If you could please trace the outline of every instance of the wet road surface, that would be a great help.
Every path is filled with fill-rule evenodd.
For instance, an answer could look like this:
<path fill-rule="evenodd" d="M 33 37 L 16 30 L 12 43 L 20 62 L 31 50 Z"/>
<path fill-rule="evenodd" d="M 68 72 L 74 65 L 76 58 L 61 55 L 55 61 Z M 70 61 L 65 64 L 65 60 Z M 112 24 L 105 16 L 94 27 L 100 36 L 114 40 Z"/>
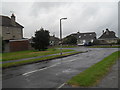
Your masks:
<path fill-rule="evenodd" d="M 17 67 L 10 68 L 3 70 L 3 75 L 2 80 L 3 88 L 61 88 L 67 80 L 68 80 L 75 75 L 83 71 L 92 65 L 100 61 L 105 57 L 109 55 L 113 52 L 117 51 L 118 49 L 107 48 L 103 49 L 95 48 L 73 48 L 76 50 L 81 51 L 88 50 L 88 52 L 75 55 L 59 59 L 52 60 L 50 61 L 37 63 L 33 64 L 25 65 Z"/>

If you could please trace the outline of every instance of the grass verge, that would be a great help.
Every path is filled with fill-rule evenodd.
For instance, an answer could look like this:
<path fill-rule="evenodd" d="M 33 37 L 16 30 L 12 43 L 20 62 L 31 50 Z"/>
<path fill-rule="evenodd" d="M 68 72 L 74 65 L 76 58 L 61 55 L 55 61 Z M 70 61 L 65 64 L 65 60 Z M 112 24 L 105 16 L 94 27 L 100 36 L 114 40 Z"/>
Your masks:
<path fill-rule="evenodd" d="M 72 53 L 67 53 L 62 55 L 61 57 L 61 55 L 57 55 L 45 57 L 34 59 L 27 60 L 23 61 L 16 62 L 6 63 L 2 64 L 2 68 L 4 69 L 5 68 L 18 66 L 32 63 L 36 63 L 42 61 L 46 61 L 54 59 L 68 56 L 80 53 L 84 53 L 82 52 L 70 52 Z"/>
<path fill-rule="evenodd" d="M 90 48 L 120 48 L 120 46 L 87 46 Z"/>
<path fill-rule="evenodd" d="M 63 45 L 62 48 L 75 48 L 80 46 L 74 45 Z M 61 46 L 56 46 L 53 48 L 61 48 Z"/>
<path fill-rule="evenodd" d="M 89 68 L 77 75 L 71 78 L 67 83 L 67 84 L 72 85 L 84 87 L 87 87 L 96 85 L 110 70 L 110 68 L 114 63 L 115 65 L 115 63 L 118 59 L 119 58 L 120 58 L 119 54 L 120 56 L 120 51 L 119 51 L 112 53 L 112 54 L 105 58 L 101 61 L 93 65 Z"/>
<path fill-rule="evenodd" d="M 2 56 L 2 61 L 16 60 L 26 58 L 34 57 L 41 56 L 45 55 L 56 54 L 60 52 L 60 49 L 50 48 L 52 49 L 48 49 L 45 51 L 38 51 L 34 50 L 22 51 L 17 52 L 3 53 Z M 73 51 L 75 50 L 66 49 L 61 50 L 64 52 L 68 52 Z"/>

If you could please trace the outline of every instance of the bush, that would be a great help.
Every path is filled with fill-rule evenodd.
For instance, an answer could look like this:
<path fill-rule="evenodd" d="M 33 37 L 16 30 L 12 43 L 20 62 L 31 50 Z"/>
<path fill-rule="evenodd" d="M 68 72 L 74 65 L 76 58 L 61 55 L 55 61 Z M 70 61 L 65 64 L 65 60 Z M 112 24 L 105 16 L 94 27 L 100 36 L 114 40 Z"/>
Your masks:
<path fill-rule="evenodd" d="M 42 28 L 41 29 L 35 32 L 35 37 L 32 37 L 32 47 L 36 49 L 36 50 L 43 51 L 41 50 L 46 50 L 48 45 L 49 45 L 49 37 L 50 39 L 49 31 L 45 30 Z"/>

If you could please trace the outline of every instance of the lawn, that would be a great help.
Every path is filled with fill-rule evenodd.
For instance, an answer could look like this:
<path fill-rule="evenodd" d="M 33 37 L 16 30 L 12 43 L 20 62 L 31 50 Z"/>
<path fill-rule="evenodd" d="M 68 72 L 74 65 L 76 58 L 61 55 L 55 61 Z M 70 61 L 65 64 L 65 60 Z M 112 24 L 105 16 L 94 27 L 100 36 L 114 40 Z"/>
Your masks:
<path fill-rule="evenodd" d="M 112 46 L 109 45 L 105 46 L 87 46 L 90 48 L 120 48 L 120 46 Z"/>
<path fill-rule="evenodd" d="M 17 52 L 3 53 L 2 55 L 2 59 L 3 61 L 14 60 L 26 58 L 34 57 L 46 55 L 55 54 L 60 52 L 60 49 L 50 48 L 52 49 L 48 49 L 45 51 L 38 51 L 34 50 L 22 51 Z M 68 52 L 73 51 L 75 50 L 66 49 L 61 50 L 64 52 Z"/>
<path fill-rule="evenodd" d="M 2 59 L 2 53 L 0 53 L 0 62 Z"/>
<path fill-rule="evenodd" d="M 80 46 L 74 45 L 63 45 L 62 48 L 73 48 L 78 47 Z M 56 46 L 53 48 L 61 48 L 61 46 Z"/>
<path fill-rule="evenodd" d="M 89 68 L 77 75 L 73 77 L 72 76 L 72 80 L 71 78 L 67 83 L 70 85 L 74 85 L 77 86 L 86 87 L 93 86 L 97 84 L 110 70 L 110 68 L 111 68 L 114 63 L 115 65 L 115 63 L 118 59 L 119 57 L 120 59 L 120 51 L 118 51 L 111 54 L 111 55 L 105 58 L 101 61 L 95 64 Z"/>
<path fill-rule="evenodd" d="M 27 60 L 15 62 L 7 63 L 2 64 L 2 68 L 6 68 L 10 67 L 23 65 L 27 64 L 36 63 L 42 61 L 49 60 L 57 58 L 61 58 L 62 57 L 71 55 L 71 54 L 75 55 L 73 54 L 84 53 L 82 52 L 70 52 L 72 53 L 67 53 L 62 55 L 62 56 L 61 55 L 57 55 L 45 57 L 34 59 Z"/>

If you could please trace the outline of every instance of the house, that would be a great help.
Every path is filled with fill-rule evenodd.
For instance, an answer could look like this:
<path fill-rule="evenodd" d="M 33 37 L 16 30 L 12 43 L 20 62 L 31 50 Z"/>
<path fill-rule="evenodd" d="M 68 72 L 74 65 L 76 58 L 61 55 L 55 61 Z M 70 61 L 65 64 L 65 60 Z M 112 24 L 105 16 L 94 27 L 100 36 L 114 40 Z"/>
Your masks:
<path fill-rule="evenodd" d="M 94 32 L 90 32 L 82 33 L 78 32 L 74 34 L 70 34 L 76 37 L 77 39 L 77 45 L 83 45 L 90 42 L 92 43 L 96 38 L 96 33 Z"/>
<path fill-rule="evenodd" d="M 12 14 L 10 19 L 8 16 L 0 16 L 0 17 L 2 20 L 2 22 L 0 24 L 2 26 L 0 26 L 2 29 L 2 34 L 3 40 L 11 40 L 15 39 L 13 40 L 18 39 L 23 39 L 23 29 L 24 27 L 18 23 L 16 22 L 16 18 L 14 14 Z"/>
<path fill-rule="evenodd" d="M 51 36 L 50 37 L 50 46 L 54 46 L 59 45 L 59 38 L 55 37 L 55 35 Z"/>
<path fill-rule="evenodd" d="M 104 29 L 102 34 L 98 39 L 101 45 L 102 44 L 108 44 L 117 43 L 117 42 L 119 38 L 117 37 L 116 36 L 114 31 L 111 31 L 108 29 L 107 28 L 105 32 Z"/>
<path fill-rule="evenodd" d="M 11 17 L 0 15 L 0 22 L 1 20 L 0 25 L 0 32 L 3 32 L 1 34 L 3 41 L 4 39 L 5 47 L 4 45 L 5 49 L 4 52 L 9 52 L 18 51 L 27 50 L 28 48 L 28 40 L 23 38 L 23 29 L 24 27 L 17 22 L 16 23 L 16 18 L 14 14 L 12 14 Z"/>

